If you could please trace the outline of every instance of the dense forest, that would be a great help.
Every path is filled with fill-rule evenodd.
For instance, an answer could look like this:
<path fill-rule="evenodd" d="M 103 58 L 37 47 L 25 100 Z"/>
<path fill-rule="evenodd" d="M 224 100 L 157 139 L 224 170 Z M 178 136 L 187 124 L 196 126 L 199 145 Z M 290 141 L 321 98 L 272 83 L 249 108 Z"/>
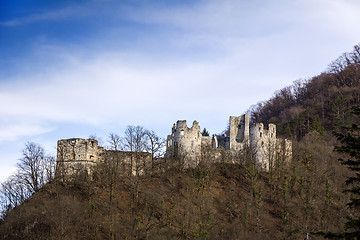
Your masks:
<path fill-rule="evenodd" d="M 360 103 L 360 44 L 355 46 L 352 52 L 345 53 L 329 65 L 329 70 L 308 80 L 297 80 L 290 86 L 288 86 L 276 92 L 273 97 L 266 101 L 258 103 L 248 110 L 254 121 L 266 123 L 276 123 L 278 134 L 299 140 L 312 131 L 316 131 L 323 135 L 327 132 L 331 134 L 333 130 L 339 130 L 340 126 L 352 124 L 351 107 Z"/>
<path fill-rule="evenodd" d="M 325 237 L 359 239 L 359 176 L 360 142 L 359 138 L 360 92 L 360 45 L 356 45 L 352 52 L 344 54 L 332 63 L 327 71 L 308 80 L 297 80 L 293 85 L 280 90 L 270 99 L 253 106 L 249 111 L 253 121 L 277 124 L 278 134 L 293 140 L 293 160 L 287 163 L 280 157 L 274 160 L 268 172 L 259 172 L 254 163 L 254 153 L 249 149 L 236 156 L 224 156 L 220 162 L 215 163 L 204 153 L 195 169 L 184 169 L 179 159 L 163 159 L 156 155 L 150 173 L 136 176 L 119 171 L 118 162 L 106 161 L 96 166 L 91 176 L 82 171 L 68 181 L 59 181 L 53 174 L 53 159 L 42 154 L 44 161 L 42 172 L 43 180 L 39 186 L 33 185 L 32 194 L 23 196 L 21 190 L 15 191 L 10 179 L 1 185 L 2 197 L 16 200 L 5 209 L 0 220 L 0 239 L 321 239 Z M 114 134 L 111 139 L 116 150 L 119 137 Z M 18 194 L 20 200 L 8 193 Z"/>

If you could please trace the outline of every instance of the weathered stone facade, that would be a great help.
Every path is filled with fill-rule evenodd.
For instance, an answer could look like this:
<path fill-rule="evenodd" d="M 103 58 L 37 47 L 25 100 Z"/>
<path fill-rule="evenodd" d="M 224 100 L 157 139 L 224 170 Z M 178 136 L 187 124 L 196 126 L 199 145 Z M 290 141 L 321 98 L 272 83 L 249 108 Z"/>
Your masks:
<path fill-rule="evenodd" d="M 192 127 L 188 128 L 185 120 L 179 120 L 175 125 L 174 123 L 172 130 L 172 134 L 167 137 L 167 146 L 166 153 L 165 157 L 173 157 L 175 156 L 183 158 L 185 166 L 194 167 L 197 163 L 193 160 L 199 159 L 201 154 L 201 146 L 203 141 L 202 140 L 202 136 L 200 132 L 200 127 L 197 121 L 194 121 Z"/>
<path fill-rule="evenodd" d="M 106 160 L 119 163 L 115 165 L 125 173 L 136 175 L 140 175 L 150 168 L 151 160 L 151 154 L 143 152 L 139 153 L 133 152 L 121 151 L 107 150 L 102 147 L 98 146 L 98 141 L 94 139 L 71 138 L 71 139 L 58 140 L 57 145 L 57 159 L 56 174 L 59 176 L 71 176 L 84 169 L 88 174 L 92 173 L 93 168 L 96 164 L 104 162 Z"/>
<path fill-rule="evenodd" d="M 170 158 L 177 158 L 182 161 L 185 167 L 193 167 L 197 165 L 206 150 L 212 159 L 217 160 L 225 154 L 234 156 L 249 147 L 255 156 L 255 160 L 259 169 L 267 171 L 274 162 L 276 158 L 282 157 L 285 161 L 289 161 L 292 157 L 292 141 L 276 137 L 276 124 L 270 124 L 267 130 L 262 123 L 250 125 L 249 115 L 245 114 L 237 117 L 230 115 L 229 122 L 229 136 L 227 137 L 214 135 L 211 137 L 201 135 L 200 127 L 197 121 L 194 121 L 192 127 L 188 128 L 185 120 L 179 120 L 173 125 L 172 132 L 167 138 L 166 152 L 165 157 Z"/>
<path fill-rule="evenodd" d="M 237 117 L 230 115 L 229 122 L 229 136 L 202 136 L 200 127 L 198 122 L 194 121 L 190 129 L 185 120 L 179 120 L 173 125 L 171 134 L 167 136 L 167 140 L 165 158 L 175 158 L 182 163 L 185 168 L 196 166 L 202 158 L 212 159 L 215 161 L 226 158 L 233 157 L 247 149 L 251 149 L 258 167 L 262 170 L 269 170 L 274 161 L 280 157 L 286 161 L 290 160 L 292 156 L 292 141 L 276 137 L 276 125 L 270 123 L 267 130 L 262 123 L 250 125 L 249 115 L 245 114 Z M 57 161 L 56 174 L 63 176 L 70 176 L 75 174 L 81 170 L 85 170 L 89 175 L 92 171 L 94 166 L 107 160 L 118 164 L 113 165 L 126 174 L 141 175 L 151 168 L 152 157 L 150 153 L 142 152 L 142 153 L 119 151 L 107 150 L 102 147 L 98 146 L 98 141 L 94 139 L 71 138 L 57 141 Z"/>

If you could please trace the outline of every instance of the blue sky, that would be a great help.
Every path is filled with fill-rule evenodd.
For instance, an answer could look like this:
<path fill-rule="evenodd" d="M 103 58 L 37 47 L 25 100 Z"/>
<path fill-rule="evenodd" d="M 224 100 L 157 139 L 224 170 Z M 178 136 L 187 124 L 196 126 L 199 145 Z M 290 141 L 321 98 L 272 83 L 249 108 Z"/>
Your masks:
<path fill-rule="evenodd" d="M 142 125 L 157 132 L 163 137 L 170 132 L 173 122 L 179 119 L 187 119 L 189 124 L 195 119 L 212 133 L 219 133 L 225 128 L 229 115 L 242 115 L 250 106 L 268 98 L 277 90 L 290 84 L 297 79 L 305 79 L 325 71 L 329 63 L 360 42 L 360 29 L 357 25 L 360 21 L 360 2 L 356 0 L 271 0 L 267 1 L 253 0 L 163 1 L 130 0 L 126 1 L 104 0 L 66 0 L 59 1 L 37 0 L 0 0 L 0 181 L 5 179 L 14 169 L 25 143 L 30 140 L 42 144 L 50 154 L 55 154 L 56 141 L 63 138 L 80 137 L 85 138 L 94 133 L 105 139 L 111 131 L 122 134 L 127 125 Z"/>

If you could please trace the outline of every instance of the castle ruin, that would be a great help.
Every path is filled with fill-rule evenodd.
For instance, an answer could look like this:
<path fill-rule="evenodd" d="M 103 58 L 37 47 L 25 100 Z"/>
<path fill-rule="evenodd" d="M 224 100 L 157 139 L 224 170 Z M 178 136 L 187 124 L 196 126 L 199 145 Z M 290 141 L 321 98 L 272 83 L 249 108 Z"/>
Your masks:
<path fill-rule="evenodd" d="M 292 141 L 276 137 L 276 124 L 270 124 L 266 130 L 262 123 L 252 124 L 250 127 L 249 115 L 245 114 L 237 117 L 230 115 L 229 122 L 229 136 L 220 135 L 206 136 L 202 136 L 200 127 L 198 122 L 194 121 L 190 129 L 187 125 L 186 120 L 179 120 L 173 125 L 171 134 L 167 136 L 165 158 L 177 160 L 186 168 L 196 167 L 202 159 L 218 161 L 226 155 L 232 159 L 250 149 L 254 157 L 255 162 L 259 170 L 268 171 L 274 161 L 280 158 L 286 161 L 290 161 L 292 156 Z M 95 165 L 107 161 L 115 163 L 111 166 L 115 166 L 125 173 L 133 175 L 141 175 L 151 168 L 152 157 L 150 153 L 144 152 L 132 152 L 108 150 L 98 146 L 98 141 L 94 139 L 71 138 L 57 141 L 57 159 L 56 174 L 59 176 L 71 176 L 83 170 L 91 174 Z"/>
<path fill-rule="evenodd" d="M 84 170 L 90 175 L 97 164 L 102 163 L 106 160 L 113 163 L 118 163 L 111 165 L 122 170 L 122 172 L 134 175 L 140 175 L 145 173 L 150 168 L 151 160 L 151 154 L 146 152 L 134 152 L 124 151 L 108 150 L 98 146 L 98 141 L 94 139 L 71 138 L 69 139 L 58 140 L 57 145 L 57 155 L 56 176 L 71 176 L 79 172 Z"/>
<path fill-rule="evenodd" d="M 176 158 L 182 160 L 185 167 L 193 167 L 197 165 L 206 150 L 210 154 L 210 158 L 216 161 L 221 156 L 220 152 L 225 150 L 229 154 L 233 156 L 244 151 L 246 148 L 251 149 L 257 165 L 260 170 L 268 171 L 270 166 L 276 158 L 281 157 L 286 161 L 290 160 L 292 156 L 292 141 L 276 137 L 276 124 L 270 124 L 266 130 L 261 122 L 250 126 L 249 114 L 245 114 L 237 117 L 230 115 L 229 122 L 229 137 L 216 135 L 211 136 L 202 136 L 198 122 L 194 120 L 192 127 L 188 129 L 186 120 L 179 120 L 173 125 L 171 134 L 167 136 L 166 152 L 165 157 L 170 158 Z"/>

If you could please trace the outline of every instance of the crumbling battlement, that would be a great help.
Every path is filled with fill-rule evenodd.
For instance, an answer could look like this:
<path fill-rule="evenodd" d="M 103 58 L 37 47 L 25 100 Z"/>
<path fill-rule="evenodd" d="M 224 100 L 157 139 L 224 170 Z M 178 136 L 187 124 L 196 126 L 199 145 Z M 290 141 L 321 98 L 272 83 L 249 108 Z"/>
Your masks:
<path fill-rule="evenodd" d="M 262 123 L 254 124 L 251 127 L 248 113 L 237 117 L 230 115 L 229 122 L 229 137 L 213 135 L 213 137 L 201 136 L 200 127 L 197 121 L 194 121 L 192 127 L 188 128 L 185 120 L 179 120 L 173 126 L 171 134 L 167 136 L 167 145 L 165 157 L 170 158 L 177 158 L 184 163 L 184 167 L 192 167 L 197 165 L 205 151 L 213 153 L 211 158 L 216 159 L 223 155 L 225 149 L 228 153 L 226 154 L 235 155 L 242 152 L 248 147 L 252 150 L 258 167 L 262 170 L 269 170 L 276 158 L 282 157 L 286 161 L 290 161 L 292 154 L 292 144 L 290 140 L 278 138 L 276 136 L 276 125 L 270 123 L 267 130 Z"/>
<path fill-rule="evenodd" d="M 249 115 L 245 114 L 240 116 L 230 116 L 229 121 L 229 136 L 215 135 L 211 136 L 202 136 L 200 127 L 198 121 L 193 121 L 191 128 L 188 127 L 186 120 L 179 120 L 173 125 L 171 134 L 167 136 L 167 140 L 165 158 L 176 158 L 185 168 L 197 166 L 200 160 L 204 157 L 215 161 L 219 161 L 230 156 L 235 156 L 250 148 L 260 170 L 268 170 L 280 156 L 285 161 L 289 161 L 292 157 L 292 141 L 276 137 L 276 125 L 270 123 L 267 130 L 262 123 L 250 125 Z M 57 161 L 56 172 L 57 176 L 71 176 L 77 173 L 81 170 L 86 170 L 88 174 L 92 173 L 94 166 L 107 160 L 117 164 L 112 165 L 126 174 L 139 175 L 144 174 L 151 166 L 152 158 L 150 153 L 142 153 L 119 151 L 107 150 L 102 147 L 98 146 L 98 141 L 94 139 L 71 138 L 57 141 Z"/>
<path fill-rule="evenodd" d="M 98 146 L 98 140 L 93 139 L 70 138 L 72 139 L 58 140 L 57 145 L 57 159 L 60 159 L 64 161 L 81 162 L 85 161 L 90 163 L 90 164 L 98 162 L 101 158 L 104 149 Z"/>
<path fill-rule="evenodd" d="M 173 123 L 172 132 L 167 138 L 167 150 L 166 157 L 182 156 L 184 161 L 184 165 L 187 166 L 192 167 L 196 165 L 196 162 L 192 161 L 187 161 L 191 159 L 187 155 L 195 157 L 193 159 L 199 159 L 201 154 L 201 150 L 202 136 L 200 132 L 200 127 L 197 121 L 194 121 L 192 127 L 188 129 L 187 125 L 186 120 L 178 120 L 175 125 Z"/>
<path fill-rule="evenodd" d="M 123 151 L 106 150 L 102 147 L 98 146 L 98 141 L 94 139 L 71 138 L 69 139 L 58 140 L 57 145 L 57 155 L 56 176 L 71 176 L 81 171 L 85 170 L 90 176 L 96 164 L 103 163 L 106 159 L 113 163 L 112 165 L 117 167 L 126 174 L 139 175 L 143 174 L 146 170 L 150 168 L 151 160 L 151 154 L 143 152 L 139 153 Z"/>
<path fill-rule="evenodd" d="M 57 156 L 56 175 L 69 176 L 74 174 L 81 170 L 84 170 L 88 173 L 90 173 L 93 166 L 102 160 L 103 148 L 98 146 L 98 140 L 92 139 L 70 138 L 72 139 L 68 139 L 58 140 L 57 145 Z"/>
<path fill-rule="evenodd" d="M 232 116 L 229 117 L 229 129 L 230 133 L 229 140 L 230 140 L 228 146 L 225 146 L 226 149 L 230 149 L 235 151 L 239 151 L 243 150 L 245 146 L 249 144 L 249 116 L 250 115 L 246 114 L 238 117 Z"/>

